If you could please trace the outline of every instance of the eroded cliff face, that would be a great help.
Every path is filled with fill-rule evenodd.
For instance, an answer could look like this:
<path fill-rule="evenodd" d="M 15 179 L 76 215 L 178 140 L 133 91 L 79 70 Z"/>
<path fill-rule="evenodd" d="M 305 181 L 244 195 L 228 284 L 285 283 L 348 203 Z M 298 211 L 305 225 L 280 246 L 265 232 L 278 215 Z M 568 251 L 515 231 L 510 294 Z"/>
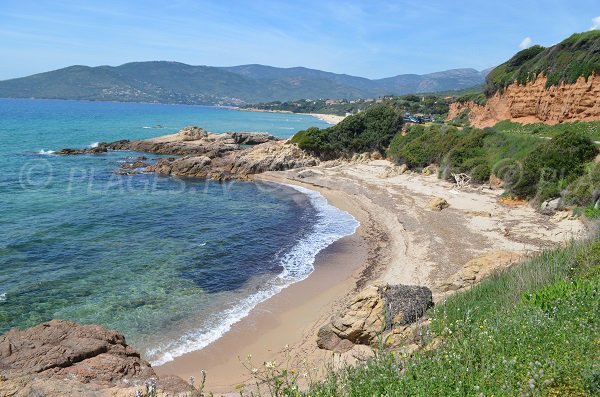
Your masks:
<path fill-rule="evenodd" d="M 584 77 L 580 77 L 575 84 L 563 84 L 545 89 L 546 77 L 540 77 L 524 86 L 515 83 L 507 87 L 502 94 L 498 93 L 488 99 L 486 105 L 482 106 L 472 102 L 450 104 L 448 119 L 452 119 L 469 109 L 469 117 L 472 125 L 479 128 L 490 127 L 503 120 L 509 120 L 525 124 L 542 122 L 548 124 L 555 124 L 563 122 L 588 121 L 600 120 L 600 76 L 592 75 L 586 81 Z"/>

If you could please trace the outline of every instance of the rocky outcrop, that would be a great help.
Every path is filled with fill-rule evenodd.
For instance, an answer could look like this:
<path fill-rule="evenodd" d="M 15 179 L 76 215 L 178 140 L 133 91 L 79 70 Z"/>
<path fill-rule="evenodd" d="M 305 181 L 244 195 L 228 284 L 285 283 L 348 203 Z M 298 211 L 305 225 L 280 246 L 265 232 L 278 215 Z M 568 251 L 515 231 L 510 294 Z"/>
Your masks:
<path fill-rule="evenodd" d="M 93 148 L 76 149 L 66 148 L 55 152 L 55 154 L 62 155 L 97 154 L 105 153 L 110 150 L 122 150 L 183 156 L 188 155 L 207 155 L 211 157 L 219 156 L 231 151 L 240 150 L 242 145 L 257 145 L 269 142 L 279 141 L 280 139 L 270 134 L 262 132 L 231 132 L 219 134 L 211 134 L 202 128 L 194 126 L 189 126 L 182 129 L 177 134 L 151 139 L 134 141 L 122 140 L 108 143 L 103 141 Z"/>
<path fill-rule="evenodd" d="M 211 134 L 198 127 L 186 127 L 176 134 L 147 140 L 135 141 L 123 140 L 110 143 L 100 143 L 96 148 L 76 149 L 64 149 L 55 153 L 63 155 L 104 153 L 110 150 L 123 150 L 173 155 L 183 157 L 161 158 L 154 164 L 138 161 L 121 163 L 120 169 L 114 173 L 125 175 L 133 175 L 143 166 L 145 172 L 154 172 L 165 175 L 211 178 L 217 180 L 244 179 L 251 175 L 268 171 L 278 171 L 318 165 L 320 160 L 298 148 L 298 146 L 263 132 L 235 132 L 220 134 Z M 247 148 L 241 145 L 252 146 Z"/>
<path fill-rule="evenodd" d="M 337 314 L 332 317 L 329 323 L 319 329 L 317 343 L 320 348 L 342 352 L 350 350 L 356 344 L 369 345 L 376 341 L 377 337 L 394 326 L 399 326 L 412 323 L 422 316 L 429 307 L 433 306 L 432 293 L 427 287 L 399 285 L 383 285 L 381 286 L 368 286 L 353 298 L 348 305 Z"/>
<path fill-rule="evenodd" d="M 205 129 L 195 126 L 188 126 L 180 130 L 177 134 L 181 139 L 183 141 L 193 141 L 202 139 L 207 137 L 208 133 Z"/>
<path fill-rule="evenodd" d="M 95 325 L 81 325 L 66 321 L 53 320 L 25 330 L 13 329 L 0 337 L 0 395 L 20 396 L 39 395 L 64 396 L 79 395 L 83 396 L 102 395 L 101 390 L 129 388 L 157 378 L 149 363 L 142 359 L 138 353 L 126 344 L 124 336 Z M 171 379 L 167 384 L 176 385 L 180 390 L 184 382 L 180 379 L 176 382 Z M 129 390 L 129 395 L 133 395 L 136 390 Z"/>
<path fill-rule="evenodd" d="M 156 164 L 146 168 L 146 171 L 167 175 L 208 178 L 219 180 L 238 179 L 245 179 L 251 175 L 269 171 L 281 171 L 295 168 L 315 166 L 319 164 L 319 160 L 313 156 L 301 150 L 295 145 L 280 141 L 266 143 L 247 149 L 237 151 L 221 156 L 211 158 L 207 156 L 188 156 L 181 158 L 160 159 Z"/>
<path fill-rule="evenodd" d="M 479 128 L 490 127 L 503 120 L 509 120 L 526 124 L 540 122 L 548 124 L 567 122 L 600 120 L 600 75 L 592 75 L 587 80 L 582 76 L 573 84 L 563 84 L 546 88 L 546 76 L 539 76 L 536 80 L 523 85 L 513 84 L 505 88 L 504 93 L 498 93 L 487 99 L 487 103 L 483 106 L 471 102 L 451 104 L 448 115 L 448 120 L 452 120 L 468 110 L 471 125 Z"/>
<path fill-rule="evenodd" d="M 481 256 L 473 259 L 468 262 L 455 274 L 451 278 L 444 282 L 439 287 L 440 291 L 445 292 L 455 291 L 468 288 L 481 281 L 490 275 L 495 271 L 506 268 L 517 262 L 521 259 L 521 255 L 515 252 L 505 251 L 493 251 Z"/>

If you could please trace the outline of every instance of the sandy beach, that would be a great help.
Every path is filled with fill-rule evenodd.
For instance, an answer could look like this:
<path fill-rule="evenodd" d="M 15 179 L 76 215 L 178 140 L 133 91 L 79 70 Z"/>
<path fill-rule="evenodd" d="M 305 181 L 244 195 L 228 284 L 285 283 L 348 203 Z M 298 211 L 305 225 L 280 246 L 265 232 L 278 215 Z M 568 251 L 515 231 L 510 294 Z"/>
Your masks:
<path fill-rule="evenodd" d="M 232 108 L 232 109 L 240 111 L 264 112 L 277 113 L 298 114 L 311 116 L 319 119 L 328 123 L 328 124 L 335 125 L 342 121 L 347 116 L 334 115 L 330 114 L 312 113 L 295 113 L 290 111 L 278 110 L 271 110 L 252 108 Z"/>
<path fill-rule="evenodd" d="M 444 287 L 446 282 L 460 272 L 468 261 L 497 251 L 525 255 L 560 244 L 585 231 L 582 223 L 576 220 L 552 218 L 538 213 L 528 206 L 506 206 L 497 201 L 501 190 L 474 188 L 459 190 L 452 184 L 432 176 L 410 173 L 388 177 L 394 165 L 383 159 L 363 164 L 329 163 L 311 169 L 311 176 L 298 177 L 301 170 L 257 174 L 256 179 L 296 184 L 321 192 L 332 204 L 356 217 L 362 223 L 355 234 L 339 241 L 318 255 L 315 272 L 307 279 L 291 286 L 276 296 L 261 304 L 220 339 L 202 350 L 186 354 L 156 369 L 158 374 L 176 374 L 186 379 L 192 376 L 198 378 L 201 368 L 207 371 L 207 390 L 219 393 L 234 392 L 241 383 L 252 383 L 249 371 L 240 364 L 251 353 L 255 367 L 266 361 L 284 362 L 288 356 L 296 367 L 318 367 L 333 354 L 316 347 L 316 333 L 353 293 L 372 281 L 394 284 L 424 285 L 431 288 L 438 303 L 449 293 Z M 433 211 L 426 205 L 434 196 L 446 199 L 450 206 L 442 211 Z"/>

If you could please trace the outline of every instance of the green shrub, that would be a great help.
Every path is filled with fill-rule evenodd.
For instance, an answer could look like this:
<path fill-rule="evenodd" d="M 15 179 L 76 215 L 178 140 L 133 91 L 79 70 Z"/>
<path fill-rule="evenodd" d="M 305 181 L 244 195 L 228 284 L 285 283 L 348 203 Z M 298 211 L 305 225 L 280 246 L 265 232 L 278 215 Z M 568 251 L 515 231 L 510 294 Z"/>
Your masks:
<path fill-rule="evenodd" d="M 390 106 L 384 105 L 375 105 L 356 115 L 348 117 L 338 124 L 330 128 L 320 129 L 313 127 L 299 132 L 292 137 L 291 142 L 297 144 L 302 149 L 320 156 L 329 157 L 362 152 L 377 151 L 382 153 L 402 126 L 402 116 L 397 110 Z"/>
<path fill-rule="evenodd" d="M 523 163 L 523 171 L 519 180 L 513 185 L 509 187 L 510 191 L 518 197 L 530 199 L 535 197 L 537 201 L 542 201 L 560 193 L 560 183 L 567 181 L 572 181 L 584 173 L 586 163 L 594 159 L 598 151 L 593 142 L 581 133 L 565 131 L 548 141 L 543 143 L 526 157 Z"/>
<path fill-rule="evenodd" d="M 593 202 L 594 192 L 595 191 L 600 188 L 600 163 L 592 163 L 587 166 L 583 175 L 578 178 L 568 186 L 568 192 L 566 196 L 567 203 L 582 206 L 592 206 L 596 203 Z"/>
<path fill-rule="evenodd" d="M 476 166 L 469 172 L 469 174 L 472 178 L 474 182 L 480 183 L 484 183 L 488 181 L 491 175 L 491 170 L 488 164 L 480 164 Z"/>
<path fill-rule="evenodd" d="M 411 129 L 403 141 L 398 143 L 393 152 L 392 157 L 399 163 L 404 163 L 411 167 L 419 168 L 434 163 L 440 164 L 442 160 L 448 152 L 454 146 L 459 135 L 458 130 L 454 127 L 450 127 L 442 125 L 435 125 L 422 130 L 418 129 L 413 132 Z"/>
<path fill-rule="evenodd" d="M 573 83 L 581 76 L 587 78 L 594 73 L 600 73 L 600 32 L 598 30 L 575 34 L 558 44 L 548 48 L 536 46 L 520 51 L 509 60 L 493 69 L 486 78 L 485 94 L 489 97 L 512 83 L 525 84 L 540 75 L 547 76 L 546 86 L 550 87 L 564 82 Z"/>

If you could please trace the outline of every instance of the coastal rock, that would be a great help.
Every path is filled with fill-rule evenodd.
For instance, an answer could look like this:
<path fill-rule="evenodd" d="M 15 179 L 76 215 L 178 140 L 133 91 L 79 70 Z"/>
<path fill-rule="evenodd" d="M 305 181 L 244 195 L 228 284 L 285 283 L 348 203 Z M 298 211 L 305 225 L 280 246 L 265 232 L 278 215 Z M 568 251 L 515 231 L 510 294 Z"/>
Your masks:
<path fill-rule="evenodd" d="M 102 146 L 103 147 L 99 146 L 98 147 L 79 149 L 65 148 L 55 152 L 54 154 L 61 155 L 71 155 L 92 154 L 100 154 L 105 153 L 109 150 L 106 147 Z"/>
<path fill-rule="evenodd" d="M 367 287 L 354 297 L 347 306 L 331 318 L 330 323 L 325 325 L 319 330 L 317 343 L 319 347 L 340 352 L 347 351 L 350 344 L 359 344 L 370 345 L 376 340 L 377 336 L 397 325 L 404 325 L 414 322 L 424 314 L 427 309 L 433 305 L 431 290 L 426 287 L 399 285 L 388 285 L 378 286 L 372 285 Z"/>
<path fill-rule="evenodd" d="M 449 203 L 444 199 L 443 198 L 435 197 L 428 202 L 427 207 L 432 210 L 439 211 L 441 211 L 446 208 L 449 207 Z"/>
<path fill-rule="evenodd" d="M 269 171 L 280 171 L 304 167 L 311 167 L 319 164 L 319 160 L 313 156 L 300 149 L 297 145 L 281 141 L 277 142 L 270 142 L 256 146 L 245 151 L 241 152 L 232 158 L 231 167 L 229 171 L 233 174 L 244 176 Z"/>
<path fill-rule="evenodd" d="M 12 329 L 0 337 L 0 396 L 12 396 L 16 397 L 39 396 L 68 397 L 74 396 L 95 397 L 130 397 L 136 395 L 136 390 L 145 390 L 144 383 L 156 382 L 158 391 L 157 396 L 177 395 L 184 396 L 189 395 L 194 389 L 179 377 L 170 376 L 158 379 L 150 364 L 141 358 L 139 354 L 126 344 L 124 336 L 96 325 L 83 325 L 61 320 L 53 320 L 25 330 Z"/>
<path fill-rule="evenodd" d="M 541 206 L 541 210 L 544 211 L 554 212 L 561 208 L 561 198 L 555 198 L 553 199 L 544 201 Z"/>
<path fill-rule="evenodd" d="M 190 156 L 176 159 L 161 159 L 156 164 L 146 167 L 145 171 L 150 172 L 154 172 L 165 175 L 196 176 L 206 175 L 210 172 L 211 168 L 212 159 L 206 156 Z"/>
<path fill-rule="evenodd" d="M 182 129 L 176 134 L 180 136 L 182 141 L 193 141 L 202 139 L 208 137 L 208 132 L 202 128 L 195 126 L 187 126 Z"/>
<path fill-rule="evenodd" d="M 489 183 L 491 187 L 500 188 L 504 187 L 505 184 L 503 180 L 498 177 L 494 174 L 491 174 L 489 179 Z"/>
<path fill-rule="evenodd" d="M 109 384 L 117 384 L 127 380 L 127 382 L 143 381 L 155 375 L 149 363 L 141 359 L 139 354 L 126 344 L 123 335 L 95 325 L 80 325 L 66 321 L 53 320 L 25 330 L 13 329 L 0 337 L 0 376 L 7 379 L 30 375 L 51 378 L 73 378 L 85 383 L 89 382 Z"/>
<path fill-rule="evenodd" d="M 308 170 L 305 170 L 298 172 L 297 176 L 300 178 L 309 178 L 317 176 L 322 176 L 322 174 L 320 173 L 318 173 L 311 169 L 306 169 Z"/>
<path fill-rule="evenodd" d="M 389 178 L 404 174 L 408 171 L 408 167 L 405 163 L 401 165 L 396 165 L 389 167 L 387 167 L 385 171 L 378 176 L 381 178 Z"/>
<path fill-rule="evenodd" d="M 232 132 L 228 133 L 237 144 L 250 145 L 256 145 L 274 141 L 278 141 L 281 139 L 265 132 Z"/>
<path fill-rule="evenodd" d="M 430 164 L 432 165 L 427 166 L 422 170 L 422 174 L 426 176 L 433 175 L 437 175 L 439 171 L 439 166 L 435 164 Z"/>
<path fill-rule="evenodd" d="M 519 261 L 522 256 L 516 252 L 506 251 L 492 251 L 482 256 L 472 259 L 465 264 L 462 269 L 448 280 L 442 283 L 439 288 L 443 292 L 455 291 L 470 287 L 492 274 L 495 270 L 506 268 Z"/>

